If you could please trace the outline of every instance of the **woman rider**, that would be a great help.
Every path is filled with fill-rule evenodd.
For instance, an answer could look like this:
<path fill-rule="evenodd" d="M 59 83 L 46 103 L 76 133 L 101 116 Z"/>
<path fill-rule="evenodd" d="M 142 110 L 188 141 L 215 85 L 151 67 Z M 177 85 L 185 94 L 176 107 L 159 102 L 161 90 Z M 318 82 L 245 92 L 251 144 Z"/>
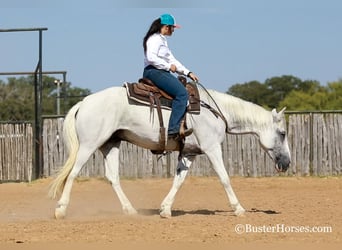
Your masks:
<path fill-rule="evenodd" d="M 185 113 L 188 100 L 188 94 L 183 84 L 170 72 L 189 77 L 194 81 L 199 81 L 198 77 L 192 72 L 191 72 L 176 59 L 171 52 L 167 43 L 166 36 L 171 36 L 175 28 L 180 28 L 180 26 L 175 23 L 175 18 L 169 14 L 163 14 L 152 23 L 143 40 L 143 45 L 145 57 L 144 60 L 144 67 L 143 77 L 152 80 L 156 86 L 164 91 L 174 98 L 172 104 L 172 109 L 169 121 L 168 133 L 168 137 L 175 137 L 179 134 L 180 124 Z M 186 129 L 185 136 L 192 134 L 192 129 Z"/>

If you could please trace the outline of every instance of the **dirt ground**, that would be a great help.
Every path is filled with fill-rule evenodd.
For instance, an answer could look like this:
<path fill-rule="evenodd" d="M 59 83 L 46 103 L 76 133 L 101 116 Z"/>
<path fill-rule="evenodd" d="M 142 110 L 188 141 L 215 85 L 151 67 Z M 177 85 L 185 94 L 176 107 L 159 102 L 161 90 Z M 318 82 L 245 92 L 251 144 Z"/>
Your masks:
<path fill-rule="evenodd" d="M 74 183 L 70 204 L 66 219 L 57 221 L 53 218 L 54 208 L 57 202 L 46 197 L 51 179 L 38 180 L 31 183 L 10 183 L 0 184 L 0 244 L 61 243 L 112 243 L 125 244 L 125 242 L 140 244 L 158 243 L 163 244 L 182 243 L 207 244 L 266 243 L 271 244 L 285 243 L 342 244 L 342 177 L 329 177 L 325 178 L 313 177 L 231 178 L 232 185 L 242 205 L 248 211 L 244 217 L 235 217 L 229 205 L 223 189 L 216 177 L 189 177 L 175 199 L 172 219 L 160 219 L 158 212 L 161 202 L 171 186 L 173 179 L 153 179 L 121 180 L 123 189 L 140 214 L 135 216 L 123 215 L 119 202 L 109 183 L 102 179 L 83 179 Z M 313 232 L 318 230 L 327 232 Z"/>

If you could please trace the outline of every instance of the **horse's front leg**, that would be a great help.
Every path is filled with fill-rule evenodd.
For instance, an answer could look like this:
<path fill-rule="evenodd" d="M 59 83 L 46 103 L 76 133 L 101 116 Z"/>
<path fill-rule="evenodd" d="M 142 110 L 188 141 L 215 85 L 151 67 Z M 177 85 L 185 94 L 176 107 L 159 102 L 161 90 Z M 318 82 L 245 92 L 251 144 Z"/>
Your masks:
<path fill-rule="evenodd" d="M 189 169 L 195 157 L 193 156 L 188 156 L 186 157 L 182 157 L 177 166 L 177 170 L 176 174 L 174 178 L 173 184 L 168 194 L 164 199 L 161 205 L 160 214 L 161 218 L 170 218 L 171 216 L 171 209 L 174 202 L 177 191 L 179 190 L 185 179 L 187 175 Z"/>
<path fill-rule="evenodd" d="M 240 216 L 241 216 L 245 213 L 245 209 L 241 206 L 232 188 L 229 177 L 223 163 L 222 153 L 221 146 L 217 145 L 213 147 L 212 146 L 210 150 L 205 152 L 212 164 L 212 166 L 218 175 L 221 182 L 225 190 L 228 197 L 230 203 L 234 211 L 235 215 Z"/>

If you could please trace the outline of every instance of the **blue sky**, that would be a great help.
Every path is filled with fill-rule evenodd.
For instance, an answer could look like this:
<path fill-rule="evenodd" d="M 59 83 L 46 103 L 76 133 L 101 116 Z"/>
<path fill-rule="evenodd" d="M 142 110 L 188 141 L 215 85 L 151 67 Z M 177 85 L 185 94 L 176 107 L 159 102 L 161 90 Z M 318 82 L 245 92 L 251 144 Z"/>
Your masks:
<path fill-rule="evenodd" d="M 153 20 L 163 13 L 172 13 L 182 28 L 175 31 L 174 35 L 168 39 L 170 47 L 174 54 L 182 63 L 199 76 L 202 84 L 209 88 L 224 92 L 233 84 L 257 80 L 261 82 L 270 77 L 288 74 L 305 79 L 318 80 L 322 85 L 342 78 L 341 60 L 342 56 L 342 1 L 336 0 L 235 0 L 187 1 L 147 0 L 103 1 L 68 0 L 51 1 L 45 0 L 6 0 L 1 2 L 0 17 L 0 29 L 15 28 L 47 27 L 48 31 L 43 32 L 43 71 L 67 70 L 67 80 L 75 86 L 89 89 L 94 92 L 112 86 L 120 86 L 125 81 L 136 81 L 143 73 L 143 58 L 142 39 Z M 24 33 L 0 33 L 0 72 L 17 71 L 33 71 L 38 61 L 38 32 L 26 32 Z"/>

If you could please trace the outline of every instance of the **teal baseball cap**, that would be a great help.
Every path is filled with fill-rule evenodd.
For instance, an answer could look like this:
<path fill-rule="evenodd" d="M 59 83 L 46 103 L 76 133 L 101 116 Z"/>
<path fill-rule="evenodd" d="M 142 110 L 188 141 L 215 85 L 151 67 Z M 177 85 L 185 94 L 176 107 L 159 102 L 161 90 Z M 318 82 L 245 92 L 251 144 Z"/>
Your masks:
<path fill-rule="evenodd" d="M 164 14 L 160 16 L 161 22 L 161 24 L 166 25 L 171 25 L 176 28 L 180 28 L 180 25 L 176 24 L 175 18 L 171 15 L 169 14 Z"/>

